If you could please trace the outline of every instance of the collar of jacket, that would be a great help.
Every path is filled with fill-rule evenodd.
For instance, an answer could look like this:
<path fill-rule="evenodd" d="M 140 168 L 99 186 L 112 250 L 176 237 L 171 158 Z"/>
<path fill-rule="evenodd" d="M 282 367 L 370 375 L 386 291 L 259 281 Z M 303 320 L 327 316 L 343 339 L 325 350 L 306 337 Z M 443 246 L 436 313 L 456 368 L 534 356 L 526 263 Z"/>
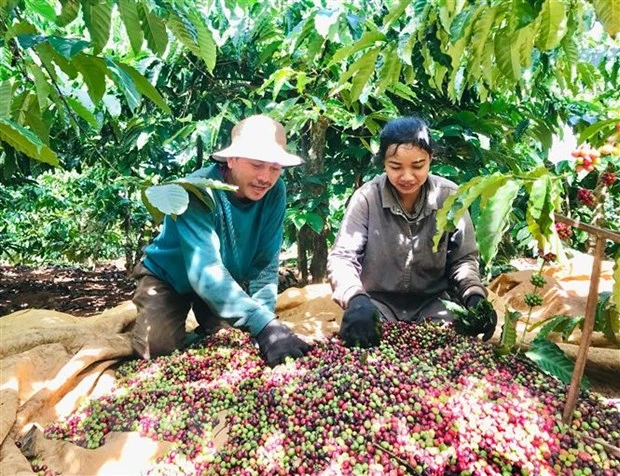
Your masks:
<path fill-rule="evenodd" d="M 420 214 L 420 218 L 426 216 L 439 209 L 439 189 L 437 186 L 437 177 L 432 174 L 429 174 L 427 180 L 423 186 L 426 188 L 426 202 L 423 209 Z M 400 213 L 400 207 L 390 190 L 390 185 L 386 173 L 377 178 L 381 196 L 382 207 L 390 209 L 394 213 Z"/>

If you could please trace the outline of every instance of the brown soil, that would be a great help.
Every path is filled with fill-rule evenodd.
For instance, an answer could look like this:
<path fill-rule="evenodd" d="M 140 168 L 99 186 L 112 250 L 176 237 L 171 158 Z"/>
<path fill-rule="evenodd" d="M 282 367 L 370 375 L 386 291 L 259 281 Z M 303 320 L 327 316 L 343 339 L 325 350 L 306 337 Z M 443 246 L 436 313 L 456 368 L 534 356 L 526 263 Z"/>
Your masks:
<path fill-rule="evenodd" d="M 135 287 L 134 281 L 126 276 L 124 271 L 112 265 L 89 270 L 73 267 L 47 267 L 41 268 L 17 267 L 0 267 L 0 317 L 16 311 L 31 308 L 56 310 L 78 316 L 91 316 L 131 298 Z"/>
<path fill-rule="evenodd" d="M 30 308 L 55 310 L 78 316 L 91 316 L 131 299 L 135 288 L 135 281 L 127 277 L 125 271 L 114 265 L 108 265 L 89 270 L 73 267 L 59 267 L 53 266 L 40 268 L 0 266 L 0 317 L 21 310 Z M 294 271 L 289 268 L 281 267 L 279 278 L 279 292 L 298 284 Z"/>

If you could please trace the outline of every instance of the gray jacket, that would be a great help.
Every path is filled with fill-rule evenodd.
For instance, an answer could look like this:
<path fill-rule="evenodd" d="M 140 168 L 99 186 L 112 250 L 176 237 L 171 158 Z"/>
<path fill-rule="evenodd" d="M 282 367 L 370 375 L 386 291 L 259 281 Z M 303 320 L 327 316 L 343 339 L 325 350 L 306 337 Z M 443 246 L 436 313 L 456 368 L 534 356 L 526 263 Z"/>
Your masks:
<path fill-rule="evenodd" d="M 416 321 L 420 311 L 438 298 L 448 298 L 448 293 L 461 301 L 473 294 L 487 295 L 480 278 L 477 247 L 472 223 L 468 212 L 464 215 L 453 232 L 443 234 L 437 253 L 432 252 L 433 240 L 436 230 L 436 214 L 448 196 L 457 190 L 456 184 L 443 178 L 430 174 L 424 186 L 413 216 L 407 217 L 400 206 L 386 175 L 382 174 L 370 181 L 355 192 L 347 209 L 334 245 L 328 257 L 328 273 L 333 292 L 333 299 L 345 310 L 351 298 L 358 294 L 366 294 L 381 304 L 379 308 L 385 315 L 387 307 L 394 315 L 384 317 L 407 321 Z"/>

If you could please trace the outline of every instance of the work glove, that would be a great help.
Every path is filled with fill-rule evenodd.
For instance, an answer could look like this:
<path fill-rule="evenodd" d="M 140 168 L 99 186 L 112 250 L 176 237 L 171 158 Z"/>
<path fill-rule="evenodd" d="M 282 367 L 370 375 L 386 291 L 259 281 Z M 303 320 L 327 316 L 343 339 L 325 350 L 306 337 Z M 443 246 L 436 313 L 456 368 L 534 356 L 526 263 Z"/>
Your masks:
<path fill-rule="evenodd" d="M 468 318 L 460 318 L 456 325 L 457 331 L 463 334 L 471 336 L 476 336 L 483 333 L 482 341 L 487 341 L 493 336 L 497 323 L 497 314 L 490 302 L 483 296 L 479 294 L 473 294 L 466 299 L 465 306 L 470 312 Z"/>
<path fill-rule="evenodd" d="M 380 337 L 380 312 L 367 295 L 360 294 L 355 296 L 350 300 L 348 309 L 344 312 L 340 331 L 340 335 L 347 347 L 358 346 L 365 348 L 379 345 Z"/>
<path fill-rule="evenodd" d="M 297 358 L 306 354 L 310 350 L 310 345 L 297 336 L 285 325 L 275 319 L 267 324 L 259 334 L 255 337 L 262 357 L 269 366 L 273 367 L 284 362 L 287 357 Z"/>

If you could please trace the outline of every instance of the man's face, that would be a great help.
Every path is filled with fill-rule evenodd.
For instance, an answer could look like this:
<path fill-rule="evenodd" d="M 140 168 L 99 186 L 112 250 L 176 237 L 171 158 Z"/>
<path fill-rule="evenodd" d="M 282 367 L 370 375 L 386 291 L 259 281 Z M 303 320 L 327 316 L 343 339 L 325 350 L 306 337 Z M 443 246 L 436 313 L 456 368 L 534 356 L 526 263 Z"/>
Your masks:
<path fill-rule="evenodd" d="M 282 171 L 282 167 L 278 164 L 242 158 L 227 158 L 227 163 L 229 170 L 229 182 L 239 187 L 235 195 L 239 198 L 244 198 L 255 201 L 262 199 L 267 192 L 274 186 Z"/>

